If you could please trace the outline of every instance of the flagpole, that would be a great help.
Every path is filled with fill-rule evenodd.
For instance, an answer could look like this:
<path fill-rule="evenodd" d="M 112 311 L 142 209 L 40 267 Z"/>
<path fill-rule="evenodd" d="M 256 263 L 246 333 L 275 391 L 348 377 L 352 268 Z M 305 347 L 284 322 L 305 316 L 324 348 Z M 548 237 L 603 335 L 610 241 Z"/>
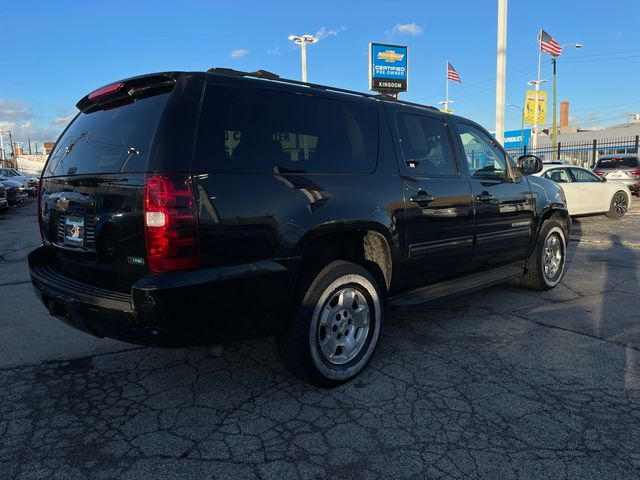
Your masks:
<path fill-rule="evenodd" d="M 542 29 L 541 27 L 538 37 L 538 60 L 537 75 L 537 79 L 535 83 L 535 93 L 534 114 L 534 118 L 532 146 L 534 149 L 537 147 L 538 127 L 538 119 L 539 97 L 540 83 L 541 61 L 541 55 L 542 51 L 541 49 Z"/>
<path fill-rule="evenodd" d="M 446 60 L 445 71 L 446 92 L 445 107 L 445 112 L 449 114 L 448 104 L 449 106 L 449 85 L 448 70 L 448 66 L 449 62 L 447 61 Z"/>

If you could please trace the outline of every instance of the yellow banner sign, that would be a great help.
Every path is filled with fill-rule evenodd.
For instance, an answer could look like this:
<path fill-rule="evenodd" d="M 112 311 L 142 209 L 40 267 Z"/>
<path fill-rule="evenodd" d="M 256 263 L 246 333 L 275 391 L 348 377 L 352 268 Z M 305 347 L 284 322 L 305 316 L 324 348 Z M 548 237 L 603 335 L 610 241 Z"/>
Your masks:
<path fill-rule="evenodd" d="M 536 123 L 535 113 L 536 103 L 536 93 L 538 94 L 538 105 L 537 124 L 541 125 L 546 123 L 547 99 L 547 92 L 543 91 L 527 90 L 526 95 L 525 102 L 524 119 L 525 123 L 532 125 Z"/>

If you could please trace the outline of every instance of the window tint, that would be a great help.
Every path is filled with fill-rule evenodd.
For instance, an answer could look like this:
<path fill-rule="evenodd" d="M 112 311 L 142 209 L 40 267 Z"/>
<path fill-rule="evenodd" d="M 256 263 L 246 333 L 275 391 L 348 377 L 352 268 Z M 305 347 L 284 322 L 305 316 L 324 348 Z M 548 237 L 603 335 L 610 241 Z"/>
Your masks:
<path fill-rule="evenodd" d="M 434 118 L 410 114 L 399 114 L 397 124 L 402 152 L 406 165 L 412 170 L 419 174 L 430 176 L 447 176 L 458 175 L 445 125 L 442 121 Z"/>
<path fill-rule="evenodd" d="M 639 166 L 638 158 L 632 157 L 617 157 L 615 158 L 604 158 L 600 159 L 597 163 L 597 168 L 604 169 L 616 169 L 635 168 Z"/>
<path fill-rule="evenodd" d="M 375 169 L 377 157 L 378 120 L 377 110 L 373 107 L 297 94 L 291 94 L 251 88 L 234 88 L 209 85 L 205 97 L 199 129 L 195 168 L 201 171 L 224 173 L 368 173 Z"/>
<path fill-rule="evenodd" d="M 557 183 L 568 183 L 572 181 L 566 169 L 553 169 L 545 172 L 542 176 L 553 181 Z"/>
<path fill-rule="evenodd" d="M 574 168 L 572 167 L 571 172 L 576 182 L 584 183 L 589 182 L 601 182 L 600 178 L 596 175 L 586 170 Z"/>
<path fill-rule="evenodd" d="M 469 125 L 463 124 L 458 124 L 458 129 L 471 176 L 475 178 L 496 179 L 503 179 L 508 177 L 507 162 L 504 152 L 496 146 L 495 140 L 490 137 L 481 130 Z"/>
<path fill-rule="evenodd" d="M 110 109 L 81 114 L 75 119 L 59 141 L 44 172 L 44 176 L 89 173 L 113 173 L 121 171 L 145 171 L 150 147 L 156 127 L 170 94 L 167 93 L 135 101 L 130 104 Z"/>

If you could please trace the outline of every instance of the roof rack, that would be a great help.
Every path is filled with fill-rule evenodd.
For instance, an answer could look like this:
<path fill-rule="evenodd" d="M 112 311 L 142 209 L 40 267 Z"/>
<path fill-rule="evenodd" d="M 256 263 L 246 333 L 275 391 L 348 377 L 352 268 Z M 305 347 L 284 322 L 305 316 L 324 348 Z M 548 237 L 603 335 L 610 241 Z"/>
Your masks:
<path fill-rule="evenodd" d="M 380 94 L 374 95 L 346 89 L 324 85 L 305 82 L 283 78 L 276 74 L 265 70 L 258 70 L 254 72 L 248 72 L 236 70 L 228 68 L 218 67 L 208 69 L 207 73 L 232 76 L 265 79 L 290 84 L 313 88 L 328 91 L 342 93 L 380 100 L 387 100 L 409 105 L 440 111 L 436 107 L 398 100 L 388 95 Z"/>

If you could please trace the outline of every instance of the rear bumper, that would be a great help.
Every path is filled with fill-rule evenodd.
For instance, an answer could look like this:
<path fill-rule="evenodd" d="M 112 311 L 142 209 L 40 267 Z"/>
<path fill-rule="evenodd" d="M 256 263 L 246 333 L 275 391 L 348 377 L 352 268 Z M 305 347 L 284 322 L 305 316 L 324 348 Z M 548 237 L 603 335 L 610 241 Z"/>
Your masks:
<path fill-rule="evenodd" d="M 49 249 L 43 246 L 33 251 L 28 257 L 30 273 L 35 292 L 51 314 L 72 326 L 96 336 L 113 338 L 131 343 L 162 346 L 182 346 L 217 343 L 271 334 L 279 327 L 282 319 L 287 317 L 291 305 L 293 286 L 292 268 L 286 267 L 286 262 L 262 261 L 249 264 L 164 274 L 147 274 L 132 286 L 130 293 L 123 293 L 96 287 L 66 276 L 56 270 Z"/>

